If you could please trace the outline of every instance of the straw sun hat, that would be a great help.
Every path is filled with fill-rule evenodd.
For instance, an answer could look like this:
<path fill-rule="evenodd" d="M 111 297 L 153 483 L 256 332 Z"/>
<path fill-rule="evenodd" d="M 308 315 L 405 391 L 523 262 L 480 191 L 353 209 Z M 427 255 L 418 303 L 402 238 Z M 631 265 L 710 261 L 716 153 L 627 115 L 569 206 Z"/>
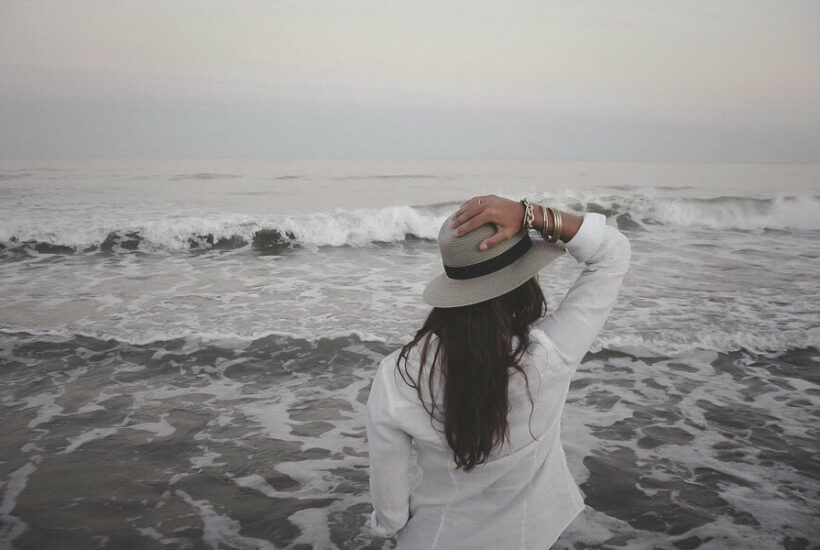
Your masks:
<path fill-rule="evenodd" d="M 520 286 L 534 276 L 544 267 L 562 255 L 565 251 L 562 246 L 531 239 L 527 231 L 522 231 L 510 238 L 484 251 L 479 250 L 479 244 L 497 232 L 495 224 L 486 224 L 457 238 L 451 223 L 453 214 L 442 224 L 438 237 L 439 248 L 445 272 L 434 278 L 426 287 L 423 293 L 424 302 L 434 307 L 449 308 L 470 305 L 500 296 Z"/>

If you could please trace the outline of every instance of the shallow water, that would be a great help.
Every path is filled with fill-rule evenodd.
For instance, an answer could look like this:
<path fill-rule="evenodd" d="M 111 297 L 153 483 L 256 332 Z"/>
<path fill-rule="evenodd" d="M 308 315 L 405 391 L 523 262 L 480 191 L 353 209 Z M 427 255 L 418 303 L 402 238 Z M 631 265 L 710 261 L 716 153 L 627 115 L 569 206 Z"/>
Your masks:
<path fill-rule="evenodd" d="M 568 461 L 589 505 L 558 542 L 555 548 L 811 548 L 820 541 L 816 519 L 820 504 L 818 422 L 820 399 L 820 288 L 815 280 L 820 268 L 820 167 L 509 163 L 425 161 L 220 162 L 218 167 L 187 161 L 55 163 L 27 166 L 0 163 L 0 383 L 0 482 L 0 545 L 16 548 L 391 548 L 393 541 L 370 537 L 364 405 L 378 359 L 410 338 L 427 309 L 418 297 L 427 280 L 440 270 L 434 237 L 443 218 L 472 193 L 498 192 L 542 198 L 568 209 L 602 211 L 631 238 L 634 259 L 618 303 L 606 327 L 572 382 L 562 429 Z M 557 303 L 580 268 L 565 257 L 543 272 L 540 280 L 551 305 Z M 368 208 L 350 208 L 351 192 Z"/>

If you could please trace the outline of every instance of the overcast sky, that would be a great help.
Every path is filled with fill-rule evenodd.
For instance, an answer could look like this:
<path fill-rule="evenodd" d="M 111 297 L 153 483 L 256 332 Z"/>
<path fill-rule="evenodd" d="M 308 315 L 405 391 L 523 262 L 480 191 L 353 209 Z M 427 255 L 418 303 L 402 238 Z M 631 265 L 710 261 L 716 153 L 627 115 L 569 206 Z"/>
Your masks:
<path fill-rule="evenodd" d="M 820 1 L 524 1 L 514 2 L 278 0 L 0 0 L 0 157 L 438 157 L 747 162 L 820 162 Z"/>

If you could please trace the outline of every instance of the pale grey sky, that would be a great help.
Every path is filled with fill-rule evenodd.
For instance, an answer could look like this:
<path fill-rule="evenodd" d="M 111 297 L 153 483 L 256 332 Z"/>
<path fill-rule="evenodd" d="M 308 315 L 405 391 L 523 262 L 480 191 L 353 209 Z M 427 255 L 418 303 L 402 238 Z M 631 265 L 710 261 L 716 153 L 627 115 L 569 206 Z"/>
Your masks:
<path fill-rule="evenodd" d="M 0 0 L 0 157 L 455 157 L 742 162 L 820 162 L 820 1 L 509 1 L 429 1 L 123 0 Z"/>

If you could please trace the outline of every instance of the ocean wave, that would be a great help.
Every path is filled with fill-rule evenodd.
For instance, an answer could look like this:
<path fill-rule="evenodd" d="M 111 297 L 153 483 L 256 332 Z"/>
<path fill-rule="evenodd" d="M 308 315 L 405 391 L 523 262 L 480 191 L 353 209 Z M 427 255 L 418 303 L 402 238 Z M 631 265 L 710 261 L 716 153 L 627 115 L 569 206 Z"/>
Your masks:
<path fill-rule="evenodd" d="M 248 334 L 225 332 L 199 332 L 191 330 L 135 337 L 116 336 L 95 331 L 71 330 L 67 329 L 21 328 L 10 326 L 0 326 L 0 337 L 18 341 L 35 342 L 67 343 L 81 340 L 93 341 L 103 345 L 125 344 L 130 346 L 153 347 L 165 347 L 172 344 L 177 349 L 198 349 L 202 347 L 213 347 L 238 350 L 262 343 L 267 343 L 286 349 L 293 347 L 307 347 L 320 345 L 334 349 L 340 350 L 352 345 L 363 344 L 382 351 L 385 355 L 404 343 L 392 342 L 378 335 L 359 330 L 343 330 L 319 334 L 313 333 L 307 334 L 283 331 L 265 331 L 260 333 Z"/>
<path fill-rule="evenodd" d="M 123 336 L 96 331 L 24 327 L 0 326 L 0 334 L 9 337 L 23 339 L 66 342 L 78 338 L 85 338 L 102 341 L 114 341 L 130 345 L 145 346 L 184 340 L 186 347 L 215 346 L 223 348 L 241 349 L 259 342 L 284 338 L 291 342 L 298 342 L 302 345 L 314 345 L 324 342 L 340 348 L 352 344 L 365 343 L 383 350 L 385 354 L 407 343 L 385 335 L 354 329 L 341 330 L 326 332 L 273 330 L 247 333 L 221 332 L 206 332 L 194 330 L 172 331 L 151 334 Z M 761 332 L 744 332 L 689 335 L 676 333 L 671 331 L 665 332 L 601 335 L 591 347 L 591 352 L 613 351 L 639 357 L 684 357 L 690 354 L 704 351 L 721 353 L 744 352 L 761 356 L 775 356 L 797 350 L 814 350 L 820 355 L 820 327 L 807 330 L 796 330 Z"/>
<path fill-rule="evenodd" d="M 756 332 L 706 332 L 694 334 L 684 332 L 664 331 L 642 333 L 603 335 L 598 338 L 591 351 L 611 350 L 623 352 L 639 356 L 649 355 L 672 357 L 702 350 L 726 353 L 737 351 L 745 351 L 760 355 L 769 355 L 794 350 L 820 347 L 820 326 L 806 330 L 791 330 Z"/>
<path fill-rule="evenodd" d="M 0 225 L 0 250 L 47 254 L 102 251 L 107 252 L 208 249 L 233 249 L 249 246 L 262 251 L 278 253 L 292 246 L 362 246 L 416 239 L 434 240 L 442 221 L 461 203 L 451 202 L 424 206 L 397 206 L 369 209 L 337 209 L 332 211 L 290 216 L 254 216 L 230 213 L 202 216 L 155 218 L 120 227 L 104 226 L 81 226 L 57 220 L 52 227 L 47 224 L 26 228 Z M 717 229 L 764 230 L 820 230 L 820 198 L 809 196 L 765 199 L 734 197 L 719 197 L 710 199 L 657 197 L 648 195 L 576 195 L 569 193 L 555 196 L 543 195 L 537 198 L 568 209 L 603 213 L 614 220 L 622 230 L 656 230 L 660 227 L 693 227 Z"/>
<path fill-rule="evenodd" d="M 656 226 L 704 227 L 714 229 L 765 230 L 820 230 L 820 217 L 816 216 L 820 208 L 820 197 L 812 196 L 780 197 L 764 199 L 745 197 L 725 196 L 710 198 L 672 198 L 647 195 L 621 196 L 611 195 L 607 196 L 587 196 L 568 201 L 568 206 L 578 211 L 598 212 L 616 218 L 623 229 L 649 228 Z M 562 197 L 557 197 L 560 204 Z"/>
<path fill-rule="evenodd" d="M 375 174 L 371 175 L 341 176 L 335 179 L 342 180 L 380 180 L 403 179 L 436 179 L 441 177 L 433 174 Z"/>
<path fill-rule="evenodd" d="M 377 209 L 338 210 L 303 215 L 256 217 L 238 214 L 225 214 L 211 217 L 191 216 L 147 221 L 120 228 L 112 227 L 80 227 L 63 225 L 59 228 L 39 227 L 27 231 L 0 226 L 0 250 L 31 253 L 62 254 L 81 252 L 114 252 L 207 249 L 232 249 L 250 246 L 261 251 L 278 253 L 294 245 L 309 246 L 364 246 L 375 243 L 385 243 L 419 239 L 434 240 L 441 224 L 455 205 L 436 205 L 425 207 L 396 206 Z"/>
<path fill-rule="evenodd" d="M 229 174 L 205 172 L 198 172 L 200 173 L 184 174 L 177 174 L 169 179 L 174 180 L 221 180 L 241 178 L 242 176 L 238 174 Z"/>

